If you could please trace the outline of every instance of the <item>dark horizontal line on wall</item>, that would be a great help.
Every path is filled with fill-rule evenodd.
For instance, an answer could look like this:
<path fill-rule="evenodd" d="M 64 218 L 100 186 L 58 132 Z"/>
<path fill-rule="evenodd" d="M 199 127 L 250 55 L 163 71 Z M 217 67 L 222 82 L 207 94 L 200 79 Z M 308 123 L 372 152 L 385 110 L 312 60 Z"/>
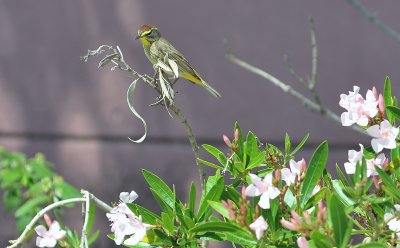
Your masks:
<path fill-rule="evenodd" d="M 128 135 L 95 135 L 73 134 L 51 133 L 17 132 L 0 132 L 0 139 L 23 139 L 35 141 L 73 141 L 80 142 L 91 141 L 117 143 L 129 143 L 128 137 L 135 138 L 139 137 L 132 137 Z M 148 136 L 144 143 L 148 145 L 151 144 L 169 144 L 188 145 L 189 143 L 188 139 L 184 137 L 166 137 Z M 204 144 L 208 144 L 216 146 L 225 146 L 224 142 L 220 139 L 204 138 L 197 138 L 198 145 Z M 346 143 L 330 143 L 330 149 L 335 149 L 339 150 L 344 149 L 348 149 L 354 144 Z M 315 149 L 319 143 L 313 142 L 306 142 L 303 147 L 307 149 Z M 283 141 L 279 141 L 269 140 L 268 142 L 275 145 L 279 147 L 283 147 L 284 145 Z M 264 141 L 269 139 L 263 138 L 259 138 Z M 291 145 L 294 146 L 298 143 Z"/>

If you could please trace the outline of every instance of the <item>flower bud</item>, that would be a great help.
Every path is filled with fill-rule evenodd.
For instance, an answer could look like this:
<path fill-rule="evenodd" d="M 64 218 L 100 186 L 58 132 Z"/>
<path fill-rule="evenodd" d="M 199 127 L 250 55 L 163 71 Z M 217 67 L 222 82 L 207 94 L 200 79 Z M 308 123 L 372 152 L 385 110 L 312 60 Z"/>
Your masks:
<path fill-rule="evenodd" d="M 48 227 L 50 227 L 52 223 L 51 219 L 50 218 L 47 214 L 43 214 L 45 215 L 43 216 L 46 224 L 47 224 Z"/>
<path fill-rule="evenodd" d="M 379 94 L 378 103 L 379 109 L 383 114 L 385 110 L 385 108 L 384 99 L 382 95 L 383 94 Z"/>
<path fill-rule="evenodd" d="M 281 172 L 278 168 L 277 171 L 276 169 L 274 175 L 276 180 L 279 182 L 281 177 Z"/>
<path fill-rule="evenodd" d="M 234 136 L 234 140 L 237 141 L 238 141 L 239 137 L 239 130 L 237 129 L 235 129 Z"/>
<path fill-rule="evenodd" d="M 228 137 L 224 134 L 223 135 L 223 139 L 226 145 L 227 145 L 230 149 L 232 145 L 231 142 Z"/>
<path fill-rule="evenodd" d="M 372 89 L 372 92 L 375 98 L 379 98 L 378 97 L 377 91 L 375 85 Z"/>
<path fill-rule="evenodd" d="M 302 172 L 306 171 L 307 167 L 307 166 L 306 162 L 304 158 L 302 158 L 302 160 L 300 162 L 300 171 Z"/>
<path fill-rule="evenodd" d="M 297 244 L 299 248 L 309 248 L 309 245 L 307 239 L 304 237 L 299 237 L 297 240 Z"/>
<path fill-rule="evenodd" d="M 297 231 L 298 227 L 297 229 L 297 225 L 295 225 L 295 224 L 284 219 L 280 219 L 282 220 L 280 221 L 283 227 L 285 227 L 285 228 L 293 231 Z"/>

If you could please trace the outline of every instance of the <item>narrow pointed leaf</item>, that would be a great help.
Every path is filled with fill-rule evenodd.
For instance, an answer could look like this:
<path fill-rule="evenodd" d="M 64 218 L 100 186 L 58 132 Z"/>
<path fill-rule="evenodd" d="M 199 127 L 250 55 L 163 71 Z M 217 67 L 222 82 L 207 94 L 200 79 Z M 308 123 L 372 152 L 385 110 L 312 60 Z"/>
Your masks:
<path fill-rule="evenodd" d="M 311 196 L 313 190 L 321 176 L 325 168 L 328 156 L 328 143 L 325 141 L 318 146 L 313 155 L 309 163 L 304 180 L 301 191 L 301 196 L 300 205 L 302 209 L 305 206 Z"/>

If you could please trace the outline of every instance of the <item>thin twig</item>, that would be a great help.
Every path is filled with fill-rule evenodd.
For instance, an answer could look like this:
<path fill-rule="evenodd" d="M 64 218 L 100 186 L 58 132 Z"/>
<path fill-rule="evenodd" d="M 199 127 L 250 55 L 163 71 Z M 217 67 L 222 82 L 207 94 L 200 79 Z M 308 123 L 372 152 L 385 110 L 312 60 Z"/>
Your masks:
<path fill-rule="evenodd" d="M 81 202 L 82 203 L 86 202 L 86 197 L 81 197 L 83 198 L 73 198 L 56 202 L 47 206 L 37 213 L 33 219 L 26 225 L 25 229 L 19 237 L 15 240 L 10 240 L 11 245 L 6 247 L 9 248 L 14 248 L 19 246 L 22 245 L 30 231 L 31 231 L 39 220 L 48 212 L 56 208 L 64 206 L 68 204 Z M 92 199 L 96 206 L 97 206 L 101 209 L 107 212 L 111 211 L 111 206 L 110 206 L 99 199 L 92 194 L 89 193 L 88 195 L 90 199 Z"/>
<path fill-rule="evenodd" d="M 84 221 L 82 228 L 81 241 L 80 247 L 83 248 L 88 248 L 88 243 L 87 234 L 88 236 L 87 230 L 90 214 L 90 199 L 89 192 L 84 190 L 81 191 L 85 199 L 85 205 L 82 206 L 83 211 Z"/>
<path fill-rule="evenodd" d="M 238 65 L 243 68 L 255 74 L 260 76 L 273 84 L 279 88 L 286 93 L 288 93 L 299 100 L 303 105 L 311 111 L 319 113 L 325 117 L 338 123 L 341 123 L 340 117 L 330 110 L 326 109 L 324 113 L 321 114 L 320 106 L 312 101 L 311 100 L 292 88 L 291 86 L 283 82 L 270 74 L 266 72 L 261 69 L 249 64 L 246 62 L 238 58 L 232 54 L 226 54 L 227 59 L 233 63 Z M 354 125 L 350 127 L 359 133 L 366 134 L 364 130 Z"/>
<path fill-rule="evenodd" d="M 376 15 L 372 13 L 363 5 L 357 0 L 347 0 L 350 4 L 354 6 L 361 14 L 371 22 L 378 28 L 388 35 L 395 39 L 399 44 L 400 42 L 400 34 L 391 27 L 379 19 Z"/>
<path fill-rule="evenodd" d="M 289 56 L 287 55 L 285 55 L 284 58 L 285 63 L 287 67 L 288 71 L 296 80 L 297 81 L 303 85 L 304 87 L 308 89 L 309 87 L 309 86 L 305 80 L 294 70 L 290 62 Z"/>
<path fill-rule="evenodd" d="M 312 60 L 312 62 L 311 75 L 309 87 L 310 90 L 315 92 L 315 87 L 317 80 L 317 67 L 318 55 L 318 51 L 316 39 L 316 35 L 315 30 L 314 21 L 312 17 L 309 17 L 309 25 L 311 37 Z"/>
<path fill-rule="evenodd" d="M 197 142 L 193 133 L 192 129 L 183 113 L 180 110 L 177 106 L 173 104 L 174 105 L 169 106 L 170 110 L 175 113 L 175 114 L 184 126 L 186 130 L 189 141 L 192 147 L 193 151 L 195 155 L 196 164 L 199 170 L 200 177 L 200 181 L 202 188 L 204 188 L 205 178 L 206 174 L 205 176 L 204 168 L 199 162 L 198 160 L 200 156 L 199 148 Z"/>

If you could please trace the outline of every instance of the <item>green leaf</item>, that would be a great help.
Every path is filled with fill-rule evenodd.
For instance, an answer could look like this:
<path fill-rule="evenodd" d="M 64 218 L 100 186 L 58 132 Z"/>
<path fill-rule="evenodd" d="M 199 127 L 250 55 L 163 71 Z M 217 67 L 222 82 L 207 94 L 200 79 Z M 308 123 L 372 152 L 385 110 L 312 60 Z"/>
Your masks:
<path fill-rule="evenodd" d="M 208 202 L 211 207 L 212 208 L 224 217 L 228 219 L 230 219 L 229 212 L 221 202 L 212 201 L 208 201 Z"/>
<path fill-rule="evenodd" d="M 354 248 L 389 248 L 388 246 L 382 243 L 374 242 L 370 242 L 372 243 L 359 244 L 361 245 L 354 246 Z"/>
<path fill-rule="evenodd" d="M 194 233 L 211 232 L 226 232 L 243 231 L 243 228 L 237 225 L 225 222 L 215 221 L 210 221 L 212 222 L 200 223 L 196 224 L 193 228 L 189 230 L 189 233 L 196 234 Z"/>
<path fill-rule="evenodd" d="M 88 239 L 88 245 L 91 245 L 92 244 L 96 241 L 100 234 L 100 231 L 98 230 L 94 232 Z"/>
<path fill-rule="evenodd" d="M 325 168 L 328 156 L 328 143 L 325 141 L 318 146 L 313 155 L 310 161 L 309 166 L 307 169 L 304 181 L 302 187 L 301 192 L 301 196 L 300 205 L 303 209 L 306 204 L 311 196 L 312 192 L 318 181 L 322 175 L 323 171 Z"/>
<path fill-rule="evenodd" d="M 29 200 L 23 204 L 20 208 L 17 209 L 14 216 L 18 218 L 24 215 L 33 211 L 34 211 L 35 208 L 42 204 L 50 203 L 49 202 L 49 197 L 45 195 L 41 196 L 39 196 L 30 200 Z"/>
<path fill-rule="evenodd" d="M 291 147 L 291 143 L 290 138 L 288 134 L 289 133 L 285 133 L 285 153 L 288 154 L 289 154 Z"/>
<path fill-rule="evenodd" d="M 339 247 L 345 247 L 347 243 L 348 239 L 346 241 L 346 235 L 348 227 L 348 223 L 349 221 L 346 215 L 344 206 L 340 200 L 336 193 L 334 193 L 331 197 L 328 204 L 328 213 L 330 217 L 334 231 L 334 236 L 336 244 Z"/>
<path fill-rule="evenodd" d="M 284 197 L 284 201 L 289 207 L 290 209 L 295 204 L 296 200 L 296 199 L 291 190 L 288 188 L 286 192 Z"/>
<path fill-rule="evenodd" d="M 331 248 L 333 247 L 331 243 L 329 242 L 328 238 L 318 231 L 314 231 L 311 236 L 311 238 L 317 248 Z"/>
<path fill-rule="evenodd" d="M 389 112 L 393 115 L 393 117 L 399 120 L 400 118 L 400 109 L 394 106 L 387 106 L 386 109 Z"/>
<path fill-rule="evenodd" d="M 345 187 L 342 182 L 337 180 L 333 180 L 332 183 L 334 189 L 337 194 L 338 197 L 342 203 L 346 206 L 351 206 L 355 204 L 355 202 L 346 195 L 343 190 Z"/>
<path fill-rule="evenodd" d="M 225 239 L 234 243 L 240 245 L 244 247 L 257 247 L 257 242 L 252 236 L 248 235 L 243 235 L 243 232 L 225 232 L 224 235 L 225 235 Z"/>
<path fill-rule="evenodd" d="M 309 134 L 306 134 L 300 142 L 294 149 L 290 154 L 292 156 L 298 151 L 301 149 L 301 148 L 305 143 L 308 139 L 309 138 Z"/>
<path fill-rule="evenodd" d="M 208 161 L 198 158 L 197 160 L 202 164 L 203 164 L 212 168 L 219 169 L 217 170 L 222 170 L 225 168 L 221 166 L 220 166 Z"/>
<path fill-rule="evenodd" d="M 389 76 L 387 76 L 385 80 L 383 94 L 385 106 L 392 106 L 393 104 L 393 102 L 391 90 L 391 81 Z M 394 119 L 391 112 L 387 111 L 386 110 L 387 117 L 390 123 L 393 124 Z"/>
<path fill-rule="evenodd" d="M 204 198 L 203 197 L 200 203 L 198 212 L 197 216 L 200 221 L 204 216 L 205 213 L 210 207 L 208 203 L 208 201 L 219 201 L 222 193 L 224 189 L 224 181 L 222 177 L 218 179 L 218 180 L 215 184 L 207 193 Z"/>
<path fill-rule="evenodd" d="M 226 165 L 227 161 L 226 155 L 221 151 L 217 148 L 213 146 L 205 144 L 201 146 L 212 155 L 224 166 Z"/>
<path fill-rule="evenodd" d="M 339 178 L 344 185 L 349 186 L 350 186 L 350 185 L 346 177 L 336 162 L 336 171 L 339 177 Z"/>
<path fill-rule="evenodd" d="M 171 234 L 174 232 L 174 219 L 168 214 L 164 212 L 161 215 L 162 224 L 162 228 L 166 230 Z"/>
<path fill-rule="evenodd" d="M 259 155 L 256 156 L 252 156 L 249 163 L 246 168 L 248 170 L 250 170 L 261 165 L 263 165 L 264 162 L 266 157 L 266 152 L 264 151 L 257 154 Z"/>
<path fill-rule="evenodd" d="M 174 194 L 164 181 L 162 181 L 159 177 L 147 170 L 143 169 L 142 172 L 145 179 L 149 185 L 151 189 L 152 189 L 160 196 L 162 201 L 164 201 L 167 205 L 173 209 L 174 207 Z"/>
<path fill-rule="evenodd" d="M 378 173 L 381 178 L 383 182 L 388 188 L 393 195 L 395 197 L 396 197 L 398 201 L 400 198 L 400 192 L 397 187 L 392 178 L 391 178 L 380 168 L 376 166 L 375 165 L 375 169 L 377 173 Z"/>
<path fill-rule="evenodd" d="M 191 212 L 191 215 L 194 216 L 195 207 L 196 199 L 196 186 L 194 182 L 192 182 L 191 185 L 189 195 L 189 208 Z"/>
<path fill-rule="evenodd" d="M 239 134 L 239 135 L 237 143 L 238 145 L 237 152 L 236 152 L 240 159 L 241 157 L 242 159 L 244 151 L 243 142 L 243 136 L 241 128 L 238 122 L 235 122 L 234 129 L 234 133 L 237 129 Z"/>
<path fill-rule="evenodd" d="M 147 209 L 137 204 L 129 203 L 127 203 L 128 207 L 135 213 L 138 215 L 142 216 L 143 222 L 154 225 L 159 221 L 161 220 L 161 217 Z"/>

